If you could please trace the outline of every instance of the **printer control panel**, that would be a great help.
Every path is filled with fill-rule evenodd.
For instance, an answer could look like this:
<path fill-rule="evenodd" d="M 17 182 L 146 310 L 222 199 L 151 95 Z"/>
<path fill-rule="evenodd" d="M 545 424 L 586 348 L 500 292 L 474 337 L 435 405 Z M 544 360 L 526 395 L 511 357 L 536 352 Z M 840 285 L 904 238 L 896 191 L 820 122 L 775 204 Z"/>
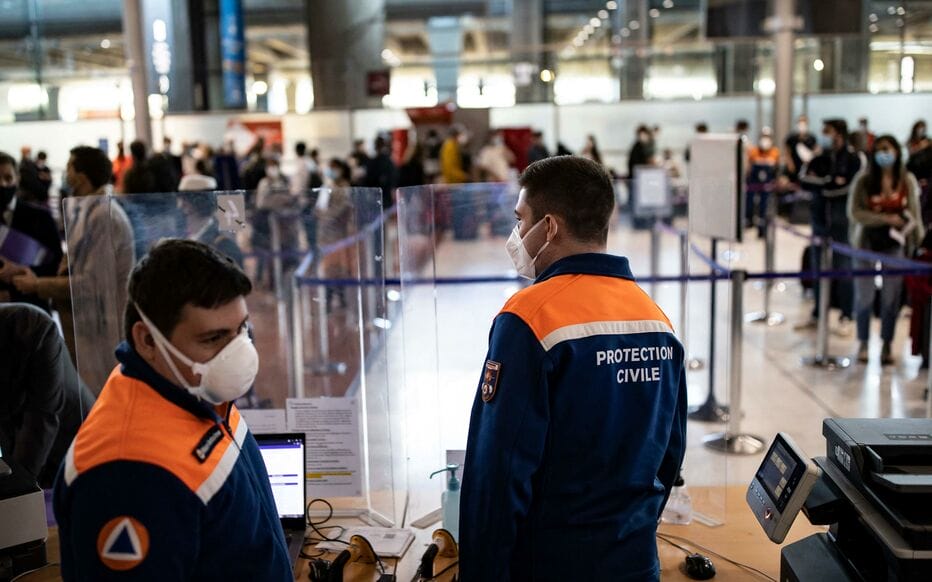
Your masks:
<path fill-rule="evenodd" d="M 794 520 L 820 475 L 820 469 L 802 453 L 789 436 L 784 433 L 778 433 L 767 453 L 748 489 L 746 497 L 749 506 L 768 537 L 776 543 L 782 543 Z"/>

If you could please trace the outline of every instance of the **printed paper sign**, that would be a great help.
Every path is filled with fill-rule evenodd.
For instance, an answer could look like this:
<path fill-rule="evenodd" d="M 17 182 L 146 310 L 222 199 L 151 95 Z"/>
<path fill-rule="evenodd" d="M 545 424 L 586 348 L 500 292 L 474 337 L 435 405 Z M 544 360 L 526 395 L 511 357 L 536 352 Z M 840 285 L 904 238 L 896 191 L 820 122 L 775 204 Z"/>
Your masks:
<path fill-rule="evenodd" d="M 362 459 L 360 449 L 359 414 L 359 401 L 355 398 L 322 398 L 289 398 L 286 403 L 288 431 L 303 431 L 306 435 L 307 467 L 307 485 L 309 497 L 353 497 L 362 495 Z"/>

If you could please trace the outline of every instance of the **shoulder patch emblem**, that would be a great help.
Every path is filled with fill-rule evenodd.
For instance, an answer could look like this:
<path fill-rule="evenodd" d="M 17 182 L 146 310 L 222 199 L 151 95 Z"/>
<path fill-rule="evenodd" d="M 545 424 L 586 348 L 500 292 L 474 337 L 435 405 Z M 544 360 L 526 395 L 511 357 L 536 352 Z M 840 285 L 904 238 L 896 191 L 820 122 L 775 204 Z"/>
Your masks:
<path fill-rule="evenodd" d="M 148 554 L 150 541 L 147 529 L 137 520 L 128 516 L 121 516 L 113 519 L 105 524 L 98 535 L 97 544 L 98 555 L 102 563 L 111 570 L 120 571 L 131 570 L 143 562 Z"/>
<path fill-rule="evenodd" d="M 487 403 L 493 399 L 496 393 L 501 369 L 501 364 L 487 359 L 481 389 L 482 400 Z"/>

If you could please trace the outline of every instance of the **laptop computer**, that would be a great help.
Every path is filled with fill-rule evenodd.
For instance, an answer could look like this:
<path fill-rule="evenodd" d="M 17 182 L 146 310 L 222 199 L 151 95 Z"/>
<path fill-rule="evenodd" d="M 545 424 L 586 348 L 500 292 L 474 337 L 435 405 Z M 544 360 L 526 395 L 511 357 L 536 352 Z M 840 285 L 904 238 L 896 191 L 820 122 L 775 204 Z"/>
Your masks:
<path fill-rule="evenodd" d="M 305 473 L 306 469 L 305 444 L 305 433 L 278 433 L 276 434 L 254 434 L 265 464 L 279 517 L 284 531 L 292 566 L 294 564 L 303 546 L 306 529 L 305 513 L 306 501 Z"/>

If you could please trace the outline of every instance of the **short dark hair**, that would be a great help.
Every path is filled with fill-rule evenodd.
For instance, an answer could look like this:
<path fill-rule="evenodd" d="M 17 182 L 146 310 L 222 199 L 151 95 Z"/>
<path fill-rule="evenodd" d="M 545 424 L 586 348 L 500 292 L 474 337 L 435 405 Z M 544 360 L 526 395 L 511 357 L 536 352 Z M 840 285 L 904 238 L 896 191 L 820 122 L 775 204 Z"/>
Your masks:
<path fill-rule="evenodd" d="M 848 135 L 848 128 L 847 123 L 844 119 L 836 118 L 832 118 L 823 120 L 823 125 L 829 127 L 833 129 L 847 141 Z"/>
<path fill-rule="evenodd" d="M 128 299 L 124 314 L 124 332 L 128 342 L 133 346 L 132 327 L 141 319 L 135 305 L 141 309 L 164 336 L 170 337 L 180 320 L 183 308 L 187 305 L 209 309 L 220 307 L 239 297 L 248 295 L 252 290 L 251 281 L 235 262 L 207 245 L 196 241 L 180 239 L 165 239 L 158 242 L 134 268 L 128 281 Z"/>
<path fill-rule="evenodd" d="M 145 142 L 138 140 L 134 140 L 130 145 L 130 152 L 132 157 L 136 160 L 145 160 L 147 153 L 147 148 Z"/>
<path fill-rule="evenodd" d="M 87 146 L 80 146 L 73 148 L 70 152 L 72 166 L 76 172 L 84 174 L 95 189 L 99 188 L 110 182 L 112 175 L 112 163 L 104 152 L 98 148 Z"/>
<path fill-rule="evenodd" d="M 0 166 L 5 165 L 11 165 L 13 168 L 15 174 L 18 175 L 18 164 L 14 158 L 6 152 L 0 151 Z"/>
<path fill-rule="evenodd" d="M 305 155 L 307 148 L 306 144 L 302 141 L 303 142 L 298 142 L 295 147 L 295 152 L 299 157 L 303 157 Z"/>
<path fill-rule="evenodd" d="M 696 132 L 701 133 L 706 133 L 708 130 L 708 126 L 705 122 L 701 122 L 697 124 L 696 124 L 695 128 Z"/>
<path fill-rule="evenodd" d="M 39 151 L 37 155 L 37 160 L 47 160 L 47 153 L 44 151 Z"/>
<path fill-rule="evenodd" d="M 557 156 L 538 161 L 528 166 L 519 179 L 520 186 L 525 189 L 528 203 L 532 210 L 534 222 L 539 221 L 547 213 L 559 216 L 565 220 L 571 235 L 583 242 L 606 242 L 610 219 L 615 206 L 614 189 L 610 178 L 602 166 L 588 159 L 577 156 Z"/>

